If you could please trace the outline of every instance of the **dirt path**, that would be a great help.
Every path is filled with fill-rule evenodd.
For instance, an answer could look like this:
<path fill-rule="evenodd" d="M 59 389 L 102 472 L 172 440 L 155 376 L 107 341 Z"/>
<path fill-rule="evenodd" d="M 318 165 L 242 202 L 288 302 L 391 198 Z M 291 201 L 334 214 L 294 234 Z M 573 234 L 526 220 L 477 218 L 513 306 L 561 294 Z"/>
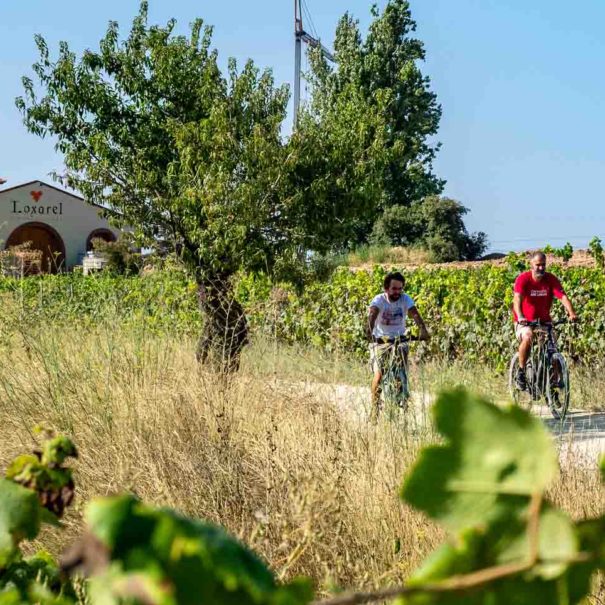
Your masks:
<path fill-rule="evenodd" d="M 552 434 L 559 451 L 562 462 L 572 459 L 576 465 L 594 466 L 601 456 L 605 455 L 605 412 L 590 412 L 579 410 L 570 410 L 563 423 L 554 419 L 545 405 L 535 405 L 531 410 L 542 419 Z M 295 385 L 297 390 L 320 397 L 321 399 L 336 405 L 351 422 L 366 422 L 369 412 L 370 388 L 343 384 L 324 384 L 312 382 L 302 382 Z M 431 430 L 429 409 L 433 398 L 424 392 L 413 396 L 413 422 L 416 427 Z"/>

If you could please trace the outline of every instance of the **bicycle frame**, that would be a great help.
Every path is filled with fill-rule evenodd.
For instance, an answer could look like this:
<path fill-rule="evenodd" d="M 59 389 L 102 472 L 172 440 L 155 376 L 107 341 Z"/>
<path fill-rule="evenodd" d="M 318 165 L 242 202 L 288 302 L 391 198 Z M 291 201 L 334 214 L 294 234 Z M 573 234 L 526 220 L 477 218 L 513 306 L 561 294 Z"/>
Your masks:
<path fill-rule="evenodd" d="M 546 326 L 537 328 L 534 334 L 536 338 L 536 342 L 532 346 L 531 355 L 530 353 L 531 375 L 527 375 L 528 381 L 528 386 L 534 399 L 540 399 L 546 391 L 546 382 L 548 374 L 547 369 L 550 367 L 553 355 L 558 351 L 554 338 L 552 326 Z"/>
<path fill-rule="evenodd" d="M 376 342 L 389 345 L 388 349 L 382 353 L 380 363 L 382 371 L 382 382 L 381 386 L 383 403 L 388 407 L 404 408 L 410 394 L 409 389 L 407 361 L 407 357 L 409 338 L 401 338 L 394 341 L 382 341 L 377 339 Z"/>

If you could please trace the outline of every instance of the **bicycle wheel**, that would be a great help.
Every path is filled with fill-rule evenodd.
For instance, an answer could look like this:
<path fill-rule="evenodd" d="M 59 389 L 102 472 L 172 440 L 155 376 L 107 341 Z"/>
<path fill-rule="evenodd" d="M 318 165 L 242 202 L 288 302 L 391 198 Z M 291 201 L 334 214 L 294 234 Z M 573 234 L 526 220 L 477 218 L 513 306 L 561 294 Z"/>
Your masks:
<path fill-rule="evenodd" d="M 566 361 L 561 353 L 557 352 L 552 355 L 551 362 L 547 368 L 546 387 L 546 397 L 547 403 L 554 418 L 558 420 L 564 420 L 568 409 L 570 396 L 570 389 L 569 372 Z"/>
<path fill-rule="evenodd" d="M 517 377 L 519 369 L 519 354 L 515 353 L 511 360 L 509 370 L 509 393 L 514 402 L 521 407 L 525 408 L 529 408 L 534 398 L 533 367 L 531 360 L 527 361 L 525 370 L 526 370 L 527 389 L 523 391 L 518 388 L 517 381 Z"/>
<path fill-rule="evenodd" d="M 389 417 L 393 417 L 397 412 L 401 410 L 405 411 L 409 397 L 407 375 L 404 369 L 400 367 L 395 367 L 390 369 L 383 375 L 382 384 L 383 407 Z"/>

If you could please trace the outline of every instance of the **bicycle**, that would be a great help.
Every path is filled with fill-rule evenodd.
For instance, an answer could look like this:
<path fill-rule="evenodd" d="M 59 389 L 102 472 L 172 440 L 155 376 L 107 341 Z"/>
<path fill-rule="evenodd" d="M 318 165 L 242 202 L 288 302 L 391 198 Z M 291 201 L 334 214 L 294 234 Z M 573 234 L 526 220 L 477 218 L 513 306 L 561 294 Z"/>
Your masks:
<path fill-rule="evenodd" d="M 569 370 L 565 358 L 558 349 L 554 336 L 553 327 L 567 323 L 567 319 L 551 322 L 530 321 L 523 324 L 534 329 L 534 342 L 525 369 L 527 388 L 524 392 L 518 388 L 517 379 L 519 368 L 519 353 L 515 353 L 511 359 L 509 373 L 509 390 L 515 403 L 528 407 L 534 402 L 539 401 L 544 398 L 554 418 L 563 421 L 569 408 L 570 389 Z M 529 402 L 525 402 L 523 398 L 529 398 Z"/>
<path fill-rule="evenodd" d="M 373 342 L 389 346 L 382 353 L 378 353 L 380 366 L 382 370 L 381 391 L 378 415 L 383 407 L 389 412 L 389 416 L 393 415 L 395 411 L 405 411 L 410 397 L 407 357 L 409 341 L 419 341 L 418 336 L 402 336 L 397 338 L 374 337 Z"/>

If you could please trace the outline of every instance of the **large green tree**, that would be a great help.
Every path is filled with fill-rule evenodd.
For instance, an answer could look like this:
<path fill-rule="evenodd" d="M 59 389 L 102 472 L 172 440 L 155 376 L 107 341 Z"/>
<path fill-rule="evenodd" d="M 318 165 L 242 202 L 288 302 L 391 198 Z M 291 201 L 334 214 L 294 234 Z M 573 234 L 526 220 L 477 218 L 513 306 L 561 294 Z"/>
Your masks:
<path fill-rule="evenodd" d="M 381 166 L 380 179 L 371 183 L 372 213 L 358 217 L 354 244 L 367 241 L 374 222 L 383 210 L 394 205 L 407 206 L 428 196 L 441 193 L 444 183 L 433 172 L 433 161 L 440 145 L 433 138 L 437 132 L 442 111 L 427 79 L 422 73 L 418 64 L 426 57 L 422 42 L 412 35 L 416 28 L 407 0 L 389 0 L 382 13 L 374 6 L 372 10 L 373 20 L 365 37 L 361 34 L 358 22 L 349 14 L 344 14 L 337 27 L 335 41 L 335 67 L 328 63 L 318 48 L 310 52 L 310 77 L 312 84 L 312 98 L 306 109 L 305 120 L 300 121 L 302 129 L 310 121 L 319 124 L 324 131 L 340 134 L 342 146 L 354 147 L 355 163 L 361 165 L 369 160 Z"/>
<path fill-rule="evenodd" d="M 353 220 L 371 211 L 372 188 L 381 171 L 382 156 L 363 167 L 363 179 L 356 178 L 356 139 L 340 147 L 341 133 L 336 129 L 327 133 L 315 123 L 286 140 L 281 136 L 289 94 L 287 86 L 276 87 L 270 71 L 261 72 L 249 61 L 240 71 L 231 59 L 226 75 L 219 70 L 217 51 L 211 48 L 212 29 L 195 20 L 188 36 L 174 34 L 175 21 L 163 26 L 150 26 L 144 1 L 127 37 L 121 41 L 117 23 L 111 22 L 98 50 L 87 50 L 78 58 L 63 41 L 54 60 L 42 36 L 35 37 L 41 58 L 33 67 L 38 82 L 24 77 L 25 96 L 16 99 L 28 130 L 40 136 L 52 136 L 64 158 L 65 172 L 54 176 L 65 185 L 80 190 L 88 201 L 106 206 L 108 215 L 134 229 L 141 242 L 171 241 L 198 281 L 201 308 L 206 318 L 198 352 L 200 359 L 217 358 L 223 367 L 234 368 L 248 334 L 243 309 L 233 295 L 233 276 L 240 270 L 273 272 L 286 269 L 308 249 L 324 252 L 351 239 Z M 380 130 L 380 115 L 367 120 L 374 130 Z"/>

